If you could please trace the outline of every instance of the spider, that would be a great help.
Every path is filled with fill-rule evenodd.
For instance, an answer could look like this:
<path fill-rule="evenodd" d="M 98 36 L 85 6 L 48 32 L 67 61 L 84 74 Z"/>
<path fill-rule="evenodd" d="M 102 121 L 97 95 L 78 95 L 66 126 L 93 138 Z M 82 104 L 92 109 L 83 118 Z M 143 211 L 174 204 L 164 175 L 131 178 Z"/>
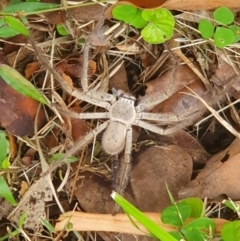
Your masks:
<path fill-rule="evenodd" d="M 86 100 L 90 103 L 105 108 L 108 112 L 85 113 L 64 112 L 68 115 L 74 118 L 85 119 L 108 119 L 103 123 L 101 124 L 85 136 L 83 140 L 76 144 L 75 148 L 79 150 L 87 144 L 97 135 L 101 132 L 104 131 L 102 138 L 102 147 L 106 153 L 112 156 L 117 155 L 123 151 L 123 158 L 121 162 L 121 173 L 120 173 L 116 191 L 122 193 L 127 183 L 128 178 L 131 165 L 130 163 L 132 148 L 132 127 L 133 125 L 141 127 L 145 129 L 161 135 L 166 135 L 172 133 L 175 127 L 166 129 L 159 127 L 152 123 L 146 121 L 161 121 L 161 119 L 173 121 L 180 121 L 175 115 L 169 116 L 159 114 L 144 112 L 141 102 L 136 105 L 136 98 L 119 90 L 113 89 L 113 94 L 95 92 L 91 91 L 85 94 L 82 93 L 75 89 L 71 94 L 79 98 Z"/>
<path fill-rule="evenodd" d="M 59 73 L 49 66 L 43 56 L 39 52 L 37 47 L 34 41 L 31 41 L 40 61 L 58 81 L 67 92 L 78 99 L 102 108 L 106 110 L 106 112 L 89 113 L 76 113 L 68 111 L 62 111 L 74 118 L 85 119 L 106 119 L 106 121 L 101 124 L 87 134 L 72 147 L 57 164 L 53 164 L 50 168 L 50 172 L 57 168 L 65 158 L 74 154 L 92 141 L 96 135 L 104 131 L 102 138 L 102 147 L 110 156 L 116 156 L 123 152 L 123 156 L 121 160 L 120 167 L 121 173 L 118 175 L 117 192 L 122 193 L 128 181 L 129 173 L 131 165 L 132 139 L 132 126 L 138 126 L 152 132 L 162 135 L 167 135 L 173 133 L 176 129 L 174 125 L 172 127 L 168 128 L 157 126 L 157 124 L 164 125 L 181 121 L 186 118 L 183 116 L 179 117 L 174 114 L 151 113 L 147 111 L 152 108 L 152 102 L 148 100 L 144 99 L 137 101 L 135 97 L 120 90 L 113 89 L 112 94 L 91 90 L 81 91 L 68 85 L 63 79 Z M 83 66 L 82 80 L 82 86 L 86 86 L 87 78 L 87 68 Z M 86 63 L 88 58 L 85 50 L 83 58 Z"/>

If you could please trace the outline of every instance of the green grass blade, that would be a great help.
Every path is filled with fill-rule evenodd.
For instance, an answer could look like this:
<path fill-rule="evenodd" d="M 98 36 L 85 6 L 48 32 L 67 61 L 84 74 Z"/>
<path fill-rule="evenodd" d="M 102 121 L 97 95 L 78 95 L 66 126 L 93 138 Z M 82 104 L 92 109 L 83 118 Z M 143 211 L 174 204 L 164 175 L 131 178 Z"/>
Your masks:
<path fill-rule="evenodd" d="M 3 64 L 1 65 L 0 66 L 0 75 L 6 83 L 7 83 L 14 89 L 24 95 L 34 99 L 38 101 L 43 104 L 47 104 L 47 102 L 45 99 L 32 84 L 17 71 L 9 66 L 4 64 Z"/>
<path fill-rule="evenodd" d="M 118 194 L 115 192 L 113 192 L 112 195 L 111 195 L 115 202 L 122 207 L 127 214 L 130 215 L 143 225 L 150 233 L 162 241 L 178 241 L 172 235 L 167 232 L 157 224 L 136 208 L 126 200 Z"/>
<path fill-rule="evenodd" d="M 6 182 L 2 176 L 0 176 L 0 196 L 1 196 L 7 201 L 11 204 L 13 205 L 17 205 L 17 203 L 14 198 Z"/>
<path fill-rule="evenodd" d="M 0 130 L 0 168 L 3 168 L 3 163 L 5 159 L 6 159 L 8 155 L 10 150 L 10 146 L 9 141 L 7 137 L 7 133 L 4 131 Z"/>

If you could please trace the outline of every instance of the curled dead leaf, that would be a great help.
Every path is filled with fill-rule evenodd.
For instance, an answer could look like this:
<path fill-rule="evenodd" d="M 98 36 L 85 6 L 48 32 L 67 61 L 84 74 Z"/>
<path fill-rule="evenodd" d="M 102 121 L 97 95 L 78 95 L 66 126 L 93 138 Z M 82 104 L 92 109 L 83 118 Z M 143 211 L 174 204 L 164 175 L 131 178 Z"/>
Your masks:
<path fill-rule="evenodd" d="M 215 155 L 209 160 L 207 164 L 204 168 L 198 175 L 198 176 L 179 191 L 179 197 L 182 198 L 190 197 L 194 196 L 202 198 L 208 197 L 208 198 L 212 199 L 224 194 L 231 198 L 235 200 L 240 199 L 240 181 L 239 177 L 240 173 L 239 168 L 237 168 L 240 164 L 240 142 L 237 138 L 227 149 L 220 153 Z"/>

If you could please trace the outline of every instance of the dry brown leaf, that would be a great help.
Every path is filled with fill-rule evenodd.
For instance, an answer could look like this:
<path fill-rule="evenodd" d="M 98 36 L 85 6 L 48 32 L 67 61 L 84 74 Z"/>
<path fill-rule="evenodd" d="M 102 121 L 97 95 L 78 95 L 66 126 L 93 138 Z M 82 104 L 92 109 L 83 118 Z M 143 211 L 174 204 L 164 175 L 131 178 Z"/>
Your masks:
<path fill-rule="evenodd" d="M 70 16 L 76 20 L 77 21 L 82 21 L 86 22 L 94 20 L 99 20 L 99 18 L 101 18 L 103 14 L 104 6 L 103 6 L 99 4 L 95 4 L 93 5 L 77 7 L 70 9 L 69 9 L 66 11 L 55 11 L 50 13 L 46 13 L 45 16 L 49 22 L 55 25 L 56 24 L 63 24 L 69 17 Z"/>
<path fill-rule="evenodd" d="M 3 8 L 11 4 L 11 1 L 9 0 L 2 0 L 0 4 L 0 10 L 2 11 Z"/>
<path fill-rule="evenodd" d="M 74 59 L 68 59 L 66 62 L 62 62 L 57 65 L 57 69 L 60 73 L 64 73 L 72 78 L 80 78 L 82 70 L 82 59 L 80 58 L 72 58 Z M 92 76 L 96 71 L 96 62 L 92 60 L 89 60 L 88 63 L 88 76 Z M 72 84 L 71 85 L 72 87 Z"/>
<path fill-rule="evenodd" d="M 201 166 L 205 165 L 211 156 L 210 154 L 206 152 L 199 142 L 188 132 L 183 130 L 180 130 L 172 134 L 173 138 L 172 143 L 174 143 L 176 144 L 185 150 L 191 157 L 194 165 L 198 167 Z"/>
<path fill-rule="evenodd" d="M 143 102 L 148 103 L 146 102 L 151 102 L 153 107 L 165 100 L 170 96 L 182 89 L 184 87 L 200 79 L 196 76 L 196 75 L 188 66 L 184 65 L 179 65 L 170 69 L 162 75 L 159 77 L 147 83 L 146 84 L 146 88 L 147 87 L 145 95 L 141 98 L 140 103 Z"/>
<path fill-rule="evenodd" d="M 109 89 L 115 88 L 115 89 L 124 91 L 126 93 L 130 93 L 130 91 L 128 85 L 127 75 L 126 70 L 124 64 L 121 64 L 120 68 L 116 71 L 116 73 L 110 78 L 109 85 Z"/>
<path fill-rule="evenodd" d="M 240 2 L 235 0 L 227 0 L 229 1 L 223 0 L 216 0 L 212 1 L 206 0 L 197 1 L 187 0 L 168 0 L 167 2 L 162 5 L 162 7 L 172 10 L 178 9 L 179 10 L 205 10 L 216 9 L 217 7 L 224 6 L 230 8 L 239 8 L 240 6 Z"/>
<path fill-rule="evenodd" d="M 61 72 L 62 77 L 68 84 L 72 89 L 73 87 L 73 85 L 72 78 L 64 73 L 65 72 Z"/>
<path fill-rule="evenodd" d="M 8 134 L 8 138 L 10 143 L 10 149 L 11 157 L 14 158 L 16 157 L 18 149 L 17 146 L 17 139 L 13 134 L 12 136 L 9 132 Z"/>
<path fill-rule="evenodd" d="M 3 51 L 5 55 L 7 55 L 13 52 L 18 51 L 21 47 L 21 46 L 17 44 L 17 45 L 13 43 L 25 43 L 25 45 L 28 41 L 28 37 L 24 35 L 20 35 L 22 34 L 18 35 L 12 37 L 7 40 L 10 42 L 5 42 L 4 44 Z"/>
<path fill-rule="evenodd" d="M 210 105 L 213 106 L 218 101 L 224 101 L 226 93 L 231 93 L 232 87 L 239 83 L 240 78 L 234 71 L 233 67 L 220 58 L 219 59 L 219 64 L 214 73 L 210 79 L 210 83 L 215 83 L 211 90 L 207 90 L 199 78 L 193 75 L 193 79 L 189 79 L 190 85 L 183 81 L 187 78 L 185 78 L 186 70 L 178 67 L 174 75 L 173 83 L 170 82 L 172 71 L 171 69 L 163 75 L 161 77 L 149 82 L 146 94 L 140 101 L 150 100 L 150 103 L 154 105 L 158 100 L 166 100 L 154 107 L 151 111 L 155 113 L 160 113 L 164 116 L 169 114 L 177 116 L 182 121 L 177 123 L 176 123 L 174 128 L 180 129 L 193 124 L 200 119 L 207 109 L 199 100 L 196 96 L 193 96 L 193 91 Z M 175 124 L 168 121 L 169 124 Z M 184 85 L 188 85 L 185 88 Z M 171 97 L 167 97 L 171 95 Z"/>
<path fill-rule="evenodd" d="M 39 62 L 31 62 L 33 63 L 29 63 L 26 67 L 25 72 L 25 76 L 27 79 L 31 78 L 34 73 L 39 70 L 40 66 Z"/>
<path fill-rule="evenodd" d="M 2 126 L 6 128 L 7 131 L 14 135 L 21 136 L 30 135 L 34 135 L 34 122 L 37 110 L 39 106 L 38 102 L 30 98 L 23 95 L 16 91 L 12 88 L 4 81 L 0 78 L 0 94 L 1 98 L 0 105 L 0 111 L 1 113 L 0 118 L 0 122 Z M 45 115 L 43 109 L 41 109 L 38 116 L 38 126 L 41 127 L 46 122 Z"/>
<path fill-rule="evenodd" d="M 240 181 L 239 177 L 240 173 L 238 166 L 240 165 L 240 140 L 236 139 L 228 148 L 220 153 L 215 155 L 209 160 L 207 164 L 204 168 L 195 179 L 191 181 L 188 185 L 182 188 L 179 193 L 179 197 L 182 198 L 196 196 L 202 198 L 207 197 L 211 199 L 215 198 L 223 194 L 227 195 L 233 199 L 240 199 Z"/>
<path fill-rule="evenodd" d="M 81 206 L 86 212 L 95 213 L 113 213 L 115 204 L 113 200 L 111 199 L 110 195 L 112 190 L 111 185 L 111 181 L 107 180 L 102 177 L 96 175 L 89 172 L 83 172 L 85 173 L 81 173 L 81 178 L 78 180 L 74 193 L 78 200 Z M 128 187 L 125 193 L 125 196 L 128 200 L 134 204 L 136 204 L 129 188 Z"/>
<path fill-rule="evenodd" d="M 23 197 L 23 196 L 27 191 L 29 187 L 28 183 L 26 181 L 22 181 L 20 185 L 21 187 L 21 189 L 19 191 L 19 196 L 22 197 Z"/>
<path fill-rule="evenodd" d="M 76 8 L 75 8 L 68 10 L 68 14 L 70 14 L 74 19 L 82 21 L 86 21 L 87 22 L 93 20 L 99 20 L 103 15 L 105 7 L 99 4 L 93 4 L 95 5 L 84 6 Z"/>
<path fill-rule="evenodd" d="M 195 123 L 196 119 L 200 118 L 205 111 L 206 113 L 206 109 L 197 98 L 188 94 L 192 94 L 191 90 L 195 92 L 205 100 L 210 102 L 210 100 L 213 95 L 210 91 L 206 91 L 205 87 L 204 86 L 200 80 L 199 80 L 190 84 L 186 87 L 181 89 L 179 92 L 174 94 L 169 98 L 152 109 L 151 112 L 164 114 L 173 113 L 177 116 L 181 117 L 182 116 L 189 117 L 188 119 L 184 120 L 185 126 Z"/>
<path fill-rule="evenodd" d="M 40 219 L 45 218 L 46 218 L 45 207 L 45 202 L 51 201 L 52 199 L 52 192 L 48 184 L 46 177 L 42 177 L 42 179 L 38 181 L 30 187 L 21 200 L 18 204 L 16 208 L 9 214 L 8 219 L 12 221 L 17 224 L 19 223 L 20 218 L 23 213 L 27 213 L 26 218 L 24 223 L 24 227 L 32 230 L 36 230 L 39 226 L 41 223 Z"/>
<path fill-rule="evenodd" d="M 136 163 L 133 168 L 131 172 L 131 186 L 139 208 L 143 211 L 150 212 L 158 212 L 170 204 L 169 197 L 166 188 L 166 183 L 172 195 L 176 198 L 178 196 L 178 192 L 181 187 L 186 185 L 189 181 L 191 177 L 192 171 L 192 160 L 189 154 L 182 149 L 176 145 L 171 145 L 166 147 L 154 146 L 148 148 L 144 151 L 140 151 L 135 161 Z"/>
<path fill-rule="evenodd" d="M 80 119 L 71 118 L 71 136 L 73 141 L 76 142 L 84 137 L 87 133 L 89 128 L 88 127 L 86 120 Z M 73 112 L 79 113 L 81 112 L 81 108 L 79 106 L 75 106 L 71 108 L 70 111 L 75 111 Z"/>

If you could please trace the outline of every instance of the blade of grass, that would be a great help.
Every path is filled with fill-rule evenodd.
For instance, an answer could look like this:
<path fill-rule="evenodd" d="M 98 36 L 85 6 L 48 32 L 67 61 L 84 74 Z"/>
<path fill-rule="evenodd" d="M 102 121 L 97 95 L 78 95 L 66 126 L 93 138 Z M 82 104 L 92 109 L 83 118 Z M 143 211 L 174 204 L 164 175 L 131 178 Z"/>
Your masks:
<path fill-rule="evenodd" d="M 0 195 L 7 201 L 11 204 L 13 205 L 17 205 L 17 203 L 14 198 L 11 192 L 9 187 L 8 186 L 6 182 L 2 176 L 0 176 Z"/>
<path fill-rule="evenodd" d="M 38 101 L 43 104 L 47 104 L 47 102 L 45 99 L 37 89 L 25 78 L 17 71 L 9 66 L 4 64 L 1 64 L 0 67 L 0 75 L 4 81 L 8 84 L 14 89 L 24 95 L 34 99 Z"/>
<path fill-rule="evenodd" d="M 126 200 L 118 194 L 116 192 L 112 192 L 112 194 L 111 195 L 115 202 L 122 207 L 127 214 L 132 216 L 133 217 L 139 222 L 153 235 L 159 239 L 163 241 L 178 241 L 172 235 L 167 232 L 157 224 L 153 221 L 150 219 Z"/>

